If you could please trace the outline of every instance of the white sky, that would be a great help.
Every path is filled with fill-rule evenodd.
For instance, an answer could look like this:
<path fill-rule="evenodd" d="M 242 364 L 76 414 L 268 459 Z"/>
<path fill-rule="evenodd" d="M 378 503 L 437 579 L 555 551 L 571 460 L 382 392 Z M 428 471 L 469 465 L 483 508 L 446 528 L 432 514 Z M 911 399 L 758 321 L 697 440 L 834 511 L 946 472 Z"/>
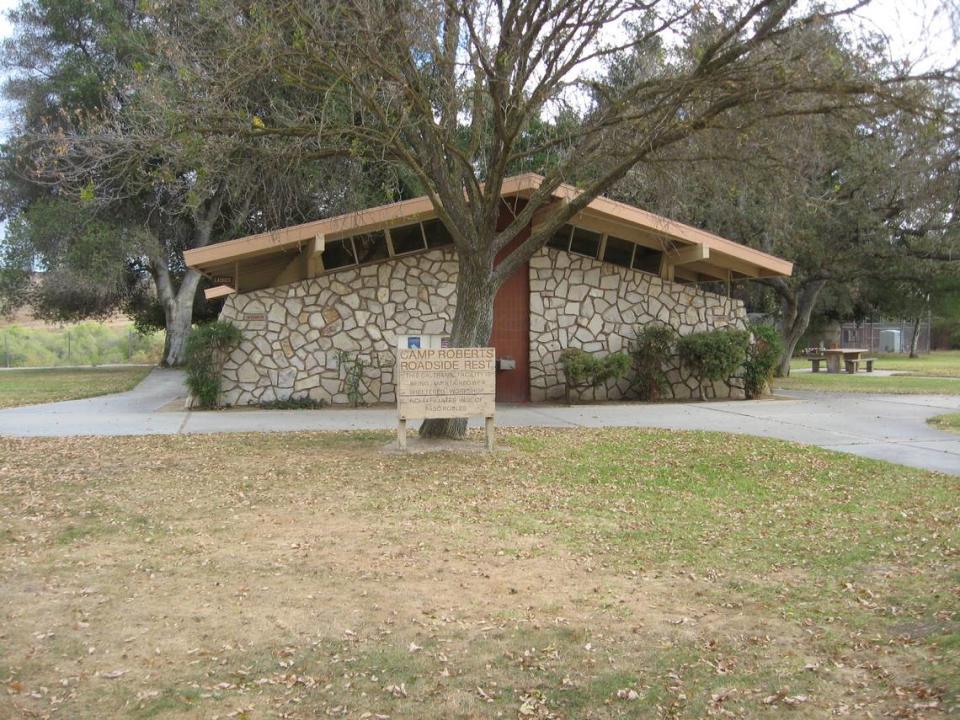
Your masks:
<path fill-rule="evenodd" d="M 907 59 L 920 70 L 935 66 L 951 65 L 960 62 L 960 51 L 957 46 L 950 21 L 944 5 L 952 1 L 960 7 L 958 0 L 872 0 L 871 4 L 859 12 L 851 22 L 861 24 L 865 29 L 886 35 L 889 40 L 892 55 L 898 59 Z M 12 30 L 6 14 L 19 4 L 19 0 L 0 0 L 0 39 L 8 37 Z M 0 99 L 0 142 L 7 135 L 11 124 L 4 105 Z M 850 4 L 856 0 L 833 0 L 837 4 Z M 0 68 L 0 83 L 5 74 Z"/>
<path fill-rule="evenodd" d="M 861 24 L 865 29 L 886 35 L 890 42 L 891 54 L 898 59 L 907 59 L 920 70 L 935 66 L 951 65 L 960 62 L 960 55 L 948 14 L 944 8 L 945 4 L 952 1 L 960 8 L 958 0 L 872 0 L 871 4 L 859 11 L 852 22 Z M 6 14 L 19 4 L 19 0 L 0 0 L 0 38 L 6 38 L 12 31 Z M 10 125 L 10 121 L 0 101 L 0 140 L 7 135 Z M 833 0 L 837 4 L 849 4 L 856 0 Z M 5 73 L 0 68 L 0 82 Z"/>
<path fill-rule="evenodd" d="M 960 58 L 948 12 L 945 7 L 947 0 L 873 0 L 870 5 L 857 13 L 856 18 L 867 29 L 882 33 L 888 37 L 892 54 L 897 58 L 905 58 L 917 63 L 919 68 L 927 68 L 938 65 L 954 65 Z"/>

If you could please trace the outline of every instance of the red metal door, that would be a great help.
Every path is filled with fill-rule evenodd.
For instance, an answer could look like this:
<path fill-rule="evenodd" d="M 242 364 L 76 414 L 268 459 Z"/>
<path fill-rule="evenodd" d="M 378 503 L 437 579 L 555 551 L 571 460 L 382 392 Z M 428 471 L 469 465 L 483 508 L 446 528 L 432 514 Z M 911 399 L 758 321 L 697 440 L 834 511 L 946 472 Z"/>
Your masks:
<path fill-rule="evenodd" d="M 496 382 L 496 400 L 503 402 L 529 402 L 529 264 L 525 263 L 516 270 L 499 289 L 494 301 L 494 325 L 490 343 L 496 350 L 497 358 L 511 358 L 516 362 L 515 369 L 497 371 Z M 528 237 L 529 231 L 525 230 L 500 255 L 507 253 Z M 500 221 L 501 228 L 509 223 L 508 210 L 503 211 Z"/>

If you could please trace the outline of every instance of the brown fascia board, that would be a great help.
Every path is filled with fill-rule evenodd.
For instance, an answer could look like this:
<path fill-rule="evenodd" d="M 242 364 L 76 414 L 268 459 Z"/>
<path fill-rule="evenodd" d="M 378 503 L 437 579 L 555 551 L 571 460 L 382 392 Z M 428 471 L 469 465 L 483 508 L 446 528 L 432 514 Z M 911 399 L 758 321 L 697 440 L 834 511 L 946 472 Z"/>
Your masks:
<path fill-rule="evenodd" d="M 664 237 L 690 244 L 699 244 L 719 253 L 745 262 L 755 266 L 766 274 L 789 276 L 792 272 L 793 263 L 783 259 L 718 236 L 707 231 L 672 220 L 624 203 L 598 196 L 587 207 L 592 211 L 613 217 L 644 228 Z M 571 199 L 580 192 L 574 186 L 562 185 L 556 191 L 557 195 Z"/>
<path fill-rule="evenodd" d="M 187 266 L 202 270 L 214 265 L 253 257 L 295 247 L 320 234 L 331 236 L 339 233 L 357 231 L 386 225 L 399 219 L 422 219 L 433 214 L 432 204 L 426 196 L 303 224 L 185 251 L 184 258 Z"/>
<path fill-rule="evenodd" d="M 228 241 L 184 252 L 185 263 L 190 267 L 205 271 L 215 265 L 231 262 L 298 246 L 319 234 L 331 237 L 386 227 L 397 222 L 429 219 L 436 216 L 432 203 L 426 195 L 413 199 Z M 725 256 L 757 268 L 757 275 L 791 275 L 792 263 L 708 232 L 608 198 L 597 197 L 588 206 L 589 210 L 651 231 L 664 237 L 685 243 L 703 245 L 716 252 L 717 257 Z M 527 194 L 536 190 L 545 179 L 540 175 L 528 173 L 504 179 L 502 191 L 503 196 Z M 572 199 L 581 192 L 575 187 L 564 183 L 553 193 L 554 197 Z"/>
<path fill-rule="evenodd" d="M 338 235 L 375 229 L 406 221 L 426 220 L 436 216 L 432 203 L 426 195 L 412 199 L 289 227 L 185 251 L 184 258 L 188 266 L 205 272 L 213 266 L 296 247 L 321 233 L 333 240 Z M 504 179 L 502 195 L 513 195 L 536 189 L 542 181 L 542 177 L 532 174 L 524 174 Z"/>

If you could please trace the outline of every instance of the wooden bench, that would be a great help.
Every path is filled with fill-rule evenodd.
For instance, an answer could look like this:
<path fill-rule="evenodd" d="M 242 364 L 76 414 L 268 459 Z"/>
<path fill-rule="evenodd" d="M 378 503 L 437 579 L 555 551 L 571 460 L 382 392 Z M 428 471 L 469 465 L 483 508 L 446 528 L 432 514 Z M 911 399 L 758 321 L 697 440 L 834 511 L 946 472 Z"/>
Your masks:
<path fill-rule="evenodd" d="M 845 360 L 845 368 L 848 373 L 856 373 L 859 368 L 859 364 L 862 363 L 865 365 L 865 371 L 868 373 L 873 373 L 873 368 L 874 358 L 861 358 L 859 359 L 849 359 Z"/>
<path fill-rule="evenodd" d="M 805 358 L 812 362 L 812 372 L 817 373 L 820 369 L 820 363 L 825 361 L 827 359 L 823 356 L 816 356 L 809 355 Z"/>

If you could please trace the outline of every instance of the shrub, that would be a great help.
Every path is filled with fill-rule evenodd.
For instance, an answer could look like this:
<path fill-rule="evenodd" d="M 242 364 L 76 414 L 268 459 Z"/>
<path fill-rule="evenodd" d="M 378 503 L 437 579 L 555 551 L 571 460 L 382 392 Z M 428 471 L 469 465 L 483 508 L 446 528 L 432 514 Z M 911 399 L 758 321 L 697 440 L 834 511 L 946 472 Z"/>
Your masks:
<path fill-rule="evenodd" d="M 946 318 L 938 318 L 934 317 L 931 330 L 931 349 L 945 350 L 950 349 L 960 349 L 960 319 Z"/>
<path fill-rule="evenodd" d="M 354 408 L 367 404 L 363 400 L 363 380 L 366 364 L 358 353 L 343 350 L 339 350 L 337 354 L 339 368 L 343 371 L 345 388 L 348 399 Z"/>
<path fill-rule="evenodd" d="M 674 354 L 674 348 L 677 338 L 676 332 L 670 327 L 663 325 L 650 325 L 638 330 L 636 340 L 629 346 L 635 372 L 634 388 L 640 400 L 657 400 L 669 386 L 664 366 Z"/>
<path fill-rule="evenodd" d="M 782 340 L 774 327 L 766 324 L 757 324 L 752 327 L 754 342 L 749 348 L 744 366 L 745 391 L 748 398 L 756 398 L 763 394 L 768 382 L 772 379 L 780 358 L 783 348 Z"/>
<path fill-rule="evenodd" d="M 307 395 L 298 397 L 291 397 L 284 399 L 279 399 L 260 403 L 258 407 L 262 409 L 277 410 L 298 410 L 305 409 L 310 410 L 321 409 L 326 406 L 324 400 L 320 399 L 315 399 Z"/>
<path fill-rule="evenodd" d="M 703 397 L 702 383 L 706 380 L 712 381 L 727 380 L 745 362 L 749 343 L 749 332 L 729 329 L 720 329 L 712 331 L 691 334 L 680 338 L 678 342 L 678 349 L 681 361 L 696 375 L 700 384 L 700 397 Z"/>
<path fill-rule="evenodd" d="M 242 338 L 240 330 L 229 322 L 216 321 L 195 327 L 186 341 L 186 362 L 187 384 L 198 407 L 205 408 L 218 407 L 223 366 L 230 352 L 239 345 Z"/>
<path fill-rule="evenodd" d="M 561 353 L 560 361 L 564 371 L 565 382 L 566 401 L 569 405 L 571 388 L 583 389 L 589 387 L 597 387 L 608 380 L 621 378 L 629 370 L 631 362 L 629 356 L 624 353 L 613 353 L 603 357 L 597 357 L 592 354 L 577 348 L 568 348 Z"/>

